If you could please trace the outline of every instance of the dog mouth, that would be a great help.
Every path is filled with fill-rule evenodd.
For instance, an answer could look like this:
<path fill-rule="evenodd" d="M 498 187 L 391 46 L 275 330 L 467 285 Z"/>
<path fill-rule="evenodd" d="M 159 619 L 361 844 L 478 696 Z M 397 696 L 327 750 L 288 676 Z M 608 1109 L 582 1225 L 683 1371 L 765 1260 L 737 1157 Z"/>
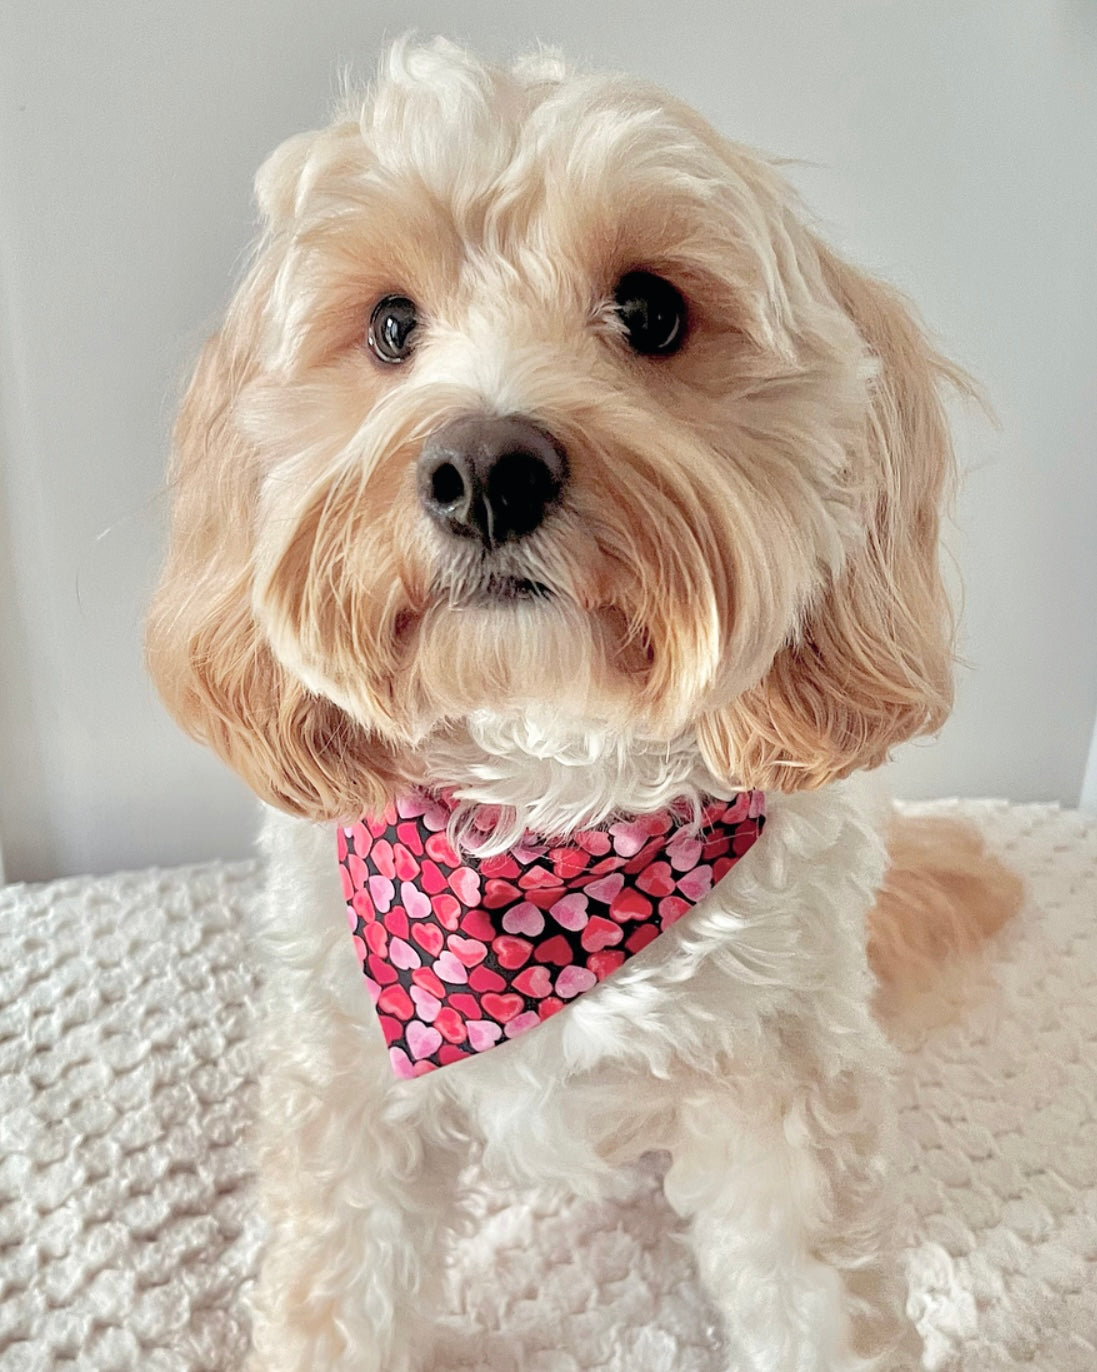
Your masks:
<path fill-rule="evenodd" d="M 463 566 L 444 568 L 435 581 L 432 598 L 436 604 L 455 610 L 475 608 L 503 608 L 551 601 L 557 598 L 558 591 L 522 558 L 496 556 L 467 561 Z"/>
<path fill-rule="evenodd" d="M 477 605 L 498 605 L 552 599 L 554 595 L 552 588 L 542 581 L 525 576 L 492 574 L 487 575 L 479 586 L 470 588 L 466 603 Z"/>

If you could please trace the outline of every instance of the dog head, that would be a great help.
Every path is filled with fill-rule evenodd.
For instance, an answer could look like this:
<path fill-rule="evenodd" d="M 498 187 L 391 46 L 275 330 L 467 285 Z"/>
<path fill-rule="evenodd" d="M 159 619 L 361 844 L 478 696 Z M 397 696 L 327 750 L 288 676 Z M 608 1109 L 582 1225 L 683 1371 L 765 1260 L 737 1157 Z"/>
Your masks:
<path fill-rule="evenodd" d="M 752 787 L 807 788 L 881 762 L 895 743 L 939 727 L 949 709 L 951 622 L 937 567 L 938 511 L 952 462 L 937 384 L 957 375 L 931 350 L 901 299 L 840 260 L 805 226 L 794 196 L 765 160 L 720 136 L 689 108 L 632 79 L 566 75 L 549 59 L 502 71 L 444 44 L 394 50 L 376 87 L 323 130 L 293 138 L 270 157 L 256 181 L 265 231 L 221 330 L 206 344 L 177 421 L 172 546 L 149 621 L 150 668 L 173 713 L 277 806 L 316 818 L 361 814 L 409 780 L 424 742 L 485 712 L 548 710 L 645 740 L 692 739 L 714 777 Z"/>

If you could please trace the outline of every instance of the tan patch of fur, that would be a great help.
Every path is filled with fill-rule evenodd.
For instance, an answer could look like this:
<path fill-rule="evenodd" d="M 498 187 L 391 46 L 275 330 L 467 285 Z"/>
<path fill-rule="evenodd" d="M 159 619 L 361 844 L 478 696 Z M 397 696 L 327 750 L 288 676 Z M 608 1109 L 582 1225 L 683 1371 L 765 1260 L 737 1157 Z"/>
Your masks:
<path fill-rule="evenodd" d="M 987 850 L 981 836 L 972 824 L 948 818 L 895 816 L 890 827 L 888 845 L 891 862 L 874 908 L 869 915 L 868 953 L 871 966 L 881 982 L 890 988 L 917 990 L 931 982 L 942 964 L 952 956 L 970 953 L 1003 926 L 1019 909 L 1023 896 L 1023 882 Z"/>
<path fill-rule="evenodd" d="M 936 555 L 940 509 L 953 477 L 953 453 L 938 387 L 945 381 L 967 391 L 967 379 L 930 347 L 910 309 L 896 292 L 858 272 L 818 244 L 824 276 L 838 303 L 849 313 L 880 368 L 863 437 L 869 460 L 865 539 L 819 598 L 797 636 L 777 656 L 761 683 L 701 722 L 700 738 L 707 757 L 715 768 L 733 766 L 743 784 L 778 790 L 813 789 L 861 769 L 879 766 L 899 742 L 940 729 L 951 709 L 953 623 Z"/>

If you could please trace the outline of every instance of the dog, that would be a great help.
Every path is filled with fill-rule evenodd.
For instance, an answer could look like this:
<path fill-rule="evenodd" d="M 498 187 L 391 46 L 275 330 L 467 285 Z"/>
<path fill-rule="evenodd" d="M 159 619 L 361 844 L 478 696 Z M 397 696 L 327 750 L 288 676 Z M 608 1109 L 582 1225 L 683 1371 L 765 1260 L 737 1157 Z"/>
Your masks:
<path fill-rule="evenodd" d="M 149 668 L 170 710 L 265 801 L 269 894 L 256 940 L 267 965 L 260 1061 L 260 1198 L 270 1232 L 254 1310 L 254 1368 L 403 1372 L 435 1365 L 443 1244 L 461 1209 L 458 1172 L 474 1148 L 488 1170 L 596 1195 L 622 1167 L 653 1150 L 668 1156 L 664 1185 L 723 1324 L 722 1365 L 741 1372 L 846 1372 L 920 1367 L 920 1340 L 906 1314 L 891 1172 L 890 1048 L 873 1012 L 877 972 L 892 981 L 990 933 L 1011 906 L 1009 877 L 949 825 L 895 829 L 859 780 L 903 740 L 937 731 L 951 708 L 952 621 L 938 566 L 938 520 L 954 471 L 941 387 L 967 388 L 963 374 L 933 349 L 905 301 L 824 246 L 772 164 L 722 136 L 682 102 L 626 76 L 572 75 L 550 54 L 502 69 L 443 42 L 395 45 L 368 94 L 349 99 L 329 127 L 289 139 L 256 178 L 263 234 L 222 326 L 203 349 L 176 425 L 171 550 L 148 619 Z"/>

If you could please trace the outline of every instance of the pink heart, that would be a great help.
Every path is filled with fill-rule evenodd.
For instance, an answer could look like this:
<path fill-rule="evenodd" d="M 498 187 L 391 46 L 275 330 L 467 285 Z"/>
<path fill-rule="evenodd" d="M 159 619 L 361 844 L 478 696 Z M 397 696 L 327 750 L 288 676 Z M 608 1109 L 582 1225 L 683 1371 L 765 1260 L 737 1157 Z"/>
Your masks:
<path fill-rule="evenodd" d="M 395 889 L 393 883 L 386 877 L 378 875 L 371 875 L 368 880 L 369 892 L 374 905 L 379 913 L 385 913 L 390 909 Z"/>
<path fill-rule="evenodd" d="M 571 931 L 578 931 L 585 927 L 588 920 L 588 898 L 583 892 L 574 892 L 562 898 L 551 907 L 550 912 L 558 924 Z"/>
<path fill-rule="evenodd" d="M 536 1011 L 527 1011 L 515 1017 L 505 1027 L 505 1034 L 508 1039 L 512 1039 L 529 1029 L 540 1023 L 540 1017 Z"/>
<path fill-rule="evenodd" d="M 411 945 L 401 938 L 394 937 L 390 940 L 389 949 L 389 959 L 394 966 L 406 970 L 417 968 L 421 966 L 421 959 L 419 955 Z"/>
<path fill-rule="evenodd" d="M 644 829 L 637 824 L 621 821 L 610 826 L 610 833 L 613 837 L 613 846 L 618 855 L 628 858 L 634 856 L 643 846 L 648 836 Z"/>
<path fill-rule="evenodd" d="M 423 825 L 432 832 L 440 832 L 446 828 L 449 820 L 449 812 L 446 807 L 433 801 L 426 808 L 423 813 Z"/>
<path fill-rule="evenodd" d="M 575 835 L 575 842 L 593 856 L 602 856 L 608 853 L 611 847 L 611 840 L 609 835 L 603 831 L 597 830 L 586 830 Z"/>
<path fill-rule="evenodd" d="M 558 995 L 565 999 L 570 999 L 579 994 L 588 990 L 597 983 L 595 974 L 588 969 L 572 964 L 562 969 L 557 978 L 555 988 Z"/>
<path fill-rule="evenodd" d="M 450 888 L 467 907 L 474 907 L 480 903 L 480 884 L 479 875 L 467 867 L 459 867 L 450 874 L 449 881 Z"/>
<path fill-rule="evenodd" d="M 413 883 L 406 881 L 401 884 L 400 890 L 402 901 L 409 917 L 414 920 L 426 918 L 431 914 L 431 905 L 429 897 Z"/>
<path fill-rule="evenodd" d="M 412 1079 L 415 1075 L 414 1066 L 404 1050 L 397 1046 L 389 1047 L 389 1057 L 394 1075 L 402 1079 Z"/>
<path fill-rule="evenodd" d="M 703 845 L 699 839 L 678 835 L 667 845 L 666 854 L 676 871 L 685 872 L 695 867 L 702 853 Z"/>
<path fill-rule="evenodd" d="M 381 875 L 387 878 L 393 878 L 395 874 L 394 856 L 391 843 L 386 838 L 380 838 L 373 844 L 372 857 L 373 865 Z"/>
<path fill-rule="evenodd" d="M 698 901 L 712 889 L 712 868 L 708 865 L 702 865 L 684 874 L 678 881 L 678 890 L 688 899 L 694 902 Z"/>
<path fill-rule="evenodd" d="M 417 1061 L 430 1056 L 441 1046 L 442 1037 L 439 1031 L 416 1020 L 411 1020 L 406 1027 L 405 1036 L 412 1058 Z"/>
<path fill-rule="evenodd" d="M 475 1052 L 484 1051 L 494 1045 L 502 1036 L 502 1028 L 496 1023 L 485 1020 L 473 1020 L 466 1023 L 470 1044 Z"/>
<path fill-rule="evenodd" d="M 509 909 L 501 922 L 506 933 L 536 936 L 544 929 L 544 918 L 540 910 L 530 902 L 525 901 Z"/>
<path fill-rule="evenodd" d="M 363 972 L 363 979 L 372 1001 L 376 1005 L 381 992 L 381 988 L 376 981 L 367 974 Z"/>
<path fill-rule="evenodd" d="M 586 894 L 595 899 L 609 904 L 620 891 L 624 884 L 624 875 L 619 872 L 614 872 L 585 887 Z"/>
<path fill-rule="evenodd" d="M 433 965 L 435 973 L 444 981 L 454 984 L 467 984 L 468 976 L 466 968 L 454 954 L 447 949 L 440 956 Z"/>
<path fill-rule="evenodd" d="M 394 846 L 394 862 L 397 876 L 405 882 L 413 880 L 419 873 L 419 864 L 405 845 L 399 843 Z"/>
<path fill-rule="evenodd" d="M 429 1023 L 433 1021 L 441 1008 L 441 1002 L 421 987 L 413 984 L 410 989 L 411 998 L 421 1019 Z"/>

